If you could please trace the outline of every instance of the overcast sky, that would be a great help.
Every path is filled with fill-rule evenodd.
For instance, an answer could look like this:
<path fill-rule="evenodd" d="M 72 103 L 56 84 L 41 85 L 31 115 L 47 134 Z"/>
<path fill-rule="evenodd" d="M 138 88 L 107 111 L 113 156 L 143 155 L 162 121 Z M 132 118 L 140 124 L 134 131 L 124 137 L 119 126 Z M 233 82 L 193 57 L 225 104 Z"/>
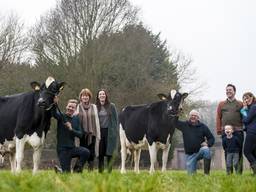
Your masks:
<path fill-rule="evenodd" d="M 193 60 L 192 66 L 196 68 L 199 82 L 205 82 L 208 87 L 200 97 L 200 99 L 205 99 L 213 101 L 225 98 L 225 88 L 226 84 L 231 83 L 235 84 L 237 88 L 237 98 L 241 99 L 242 94 L 246 91 L 251 91 L 256 94 L 256 69 L 255 65 L 256 35 L 256 27 L 255 23 L 256 19 L 256 0 L 156 0 L 131 0 L 132 3 L 141 9 L 140 17 L 147 26 L 155 33 L 161 32 L 161 38 L 167 40 L 169 48 L 178 50 Z M 0 0 L 0 15 L 5 14 L 11 10 L 15 11 L 24 20 L 27 25 L 32 25 L 39 16 L 55 5 L 55 0 Z"/>

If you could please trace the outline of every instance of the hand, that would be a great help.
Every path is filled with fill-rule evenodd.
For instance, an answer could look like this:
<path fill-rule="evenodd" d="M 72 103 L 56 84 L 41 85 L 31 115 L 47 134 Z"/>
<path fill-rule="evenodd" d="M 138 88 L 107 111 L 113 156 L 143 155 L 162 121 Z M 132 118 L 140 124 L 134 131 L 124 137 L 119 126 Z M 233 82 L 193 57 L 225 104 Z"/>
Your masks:
<path fill-rule="evenodd" d="M 208 146 L 207 142 L 202 142 L 201 145 L 203 147 L 208 147 Z"/>
<path fill-rule="evenodd" d="M 220 130 L 221 131 L 217 131 L 217 135 L 222 135 L 222 131 Z"/>
<path fill-rule="evenodd" d="M 72 130 L 72 126 L 70 122 L 66 122 L 65 125 L 70 131 Z"/>
<path fill-rule="evenodd" d="M 247 109 L 248 105 L 246 101 L 243 101 L 243 108 Z"/>
<path fill-rule="evenodd" d="M 59 97 L 57 96 L 55 96 L 53 100 L 53 102 L 57 104 L 59 100 Z"/>

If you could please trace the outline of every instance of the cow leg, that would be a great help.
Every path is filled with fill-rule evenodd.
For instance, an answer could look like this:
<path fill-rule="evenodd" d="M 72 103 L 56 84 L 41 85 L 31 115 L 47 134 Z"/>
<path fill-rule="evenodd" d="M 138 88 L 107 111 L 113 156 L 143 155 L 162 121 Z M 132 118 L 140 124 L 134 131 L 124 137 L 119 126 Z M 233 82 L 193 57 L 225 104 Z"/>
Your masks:
<path fill-rule="evenodd" d="M 40 160 L 42 149 L 42 144 L 40 147 L 34 148 L 33 157 L 33 174 L 34 174 L 38 171 Z"/>
<path fill-rule="evenodd" d="M 42 150 L 44 141 L 44 131 L 41 138 L 37 135 L 37 133 L 32 134 L 29 138 L 29 143 L 33 148 L 33 174 L 34 174 L 38 171 L 40 160 Z"/>
<path fill-rule="evenodd" d="M 16 164 L 15 153 L 10 153 L 9 155 L 9 159 L 11 167 L 11 172 L 14 173 L 15 173 Z"/>
<path fill-rule="evenodd" d="M 121 152 L 121 173 L 126 173 L 125 164 L 126 159 L 127 155 L 127 148 L 125 142 L 126 138 L 125 133 L 123 129 L 121 123 L 120 125 L 120 136 Z"/>
<path fill-rule="evenodd" d="M 20 139 L 16 138 L 16 171 L 15 169 L 16 173 L 20 173 L 21 171 L 21 163 L 24 157 L 24 149 L 25 143 L 25 139 L 24 137 Z"/>
<path fill-rule="evenodd" d="M 136 149 L 138 150 L 134 150 L 134 163 L 135 163 L 134 167 L 134 171 L 137 173 L 139 173 L 139 163 L 140 159 L 141 149 Z"/>
<path fill-rule="evenodd" d="M 166 171 L 167 164 L 169 151 L 171 144 L 169 144 L 166 146 L 167 147 L 163 149 L 162 156 L 162 172 Z"/>
<path fill-rule="evenodd" d="M 149 143 L 149 148 L 150 160 L 151 164 L 150 169 L 150 174 L 151 174 L 155 171 L 154 166 L 156 162 L 157 152 L 156 144 L 154 141 L 151 146 Z"/>

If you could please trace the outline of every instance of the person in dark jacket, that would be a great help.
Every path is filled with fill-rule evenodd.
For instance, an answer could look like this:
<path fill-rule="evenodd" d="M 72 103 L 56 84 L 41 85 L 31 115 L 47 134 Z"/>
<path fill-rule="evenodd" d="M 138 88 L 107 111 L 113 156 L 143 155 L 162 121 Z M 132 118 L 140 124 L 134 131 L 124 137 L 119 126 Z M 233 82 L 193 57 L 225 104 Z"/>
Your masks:
<path fill-rule="evenodd" d="M 240 111 L 243 117 L 243 122 L 245 127 L 246 133 L 245 141 L 244 146 L 244 154 L 247 159 L 248 160 L 253 171 L 253 173 L 256 177 L 256 153 L 255 155 L 256 147 L 256 100 L 254 95 L 250 92 L 247 92 L 243 94 L 243 103 L 244 107 Z"/>
<path fill-rule="evenodd" d="M 77 157 L 79 158 L 79 161 L 74 169 L 74 172 L 82 172 L 84 164 L 88 159 L 90 155 L 90 154 L 89 150 L 84 147 L 75 147 L 75 137 L 81 137 L 82 135 L 82 131 L 80 125 L 79 117 L 73 113 L 75 113 L 77 107 L 78 101 L 73 99 L 70 99 L 67 104 L 65 113 L 62 113 L 58 112 L 55 108 L 53 111 L 53 117 L 56 118 L 57 122 L 57 152 L 59 160 L 61 166 L 60 170 L 56 165 L 55 167 L 55 171 L 58 172 L 70 172 L 71 168 L 71 162 L 72 158 Z M 56 96 L 55 101 L 57 104 L 58 99 Z"/>
<path fill-rule="evenodd" d="M 239 160 L 239 153 L 242 146 L 242 144 L 240 140 L 238 139 L 236 135 L 233 135 L 234 130 L 232 125 L 226 125 L 225 127 L 225 131 L 226 137 L 224 137 L 222 142 L 223 148 L 224 149 L 227 156 L 226 159 L 226 170 L 228 175 L 229 175 L 233 172 L 231 171 L 233 167 L 234 166 L 236 173 L 239 174 L 238 166 Z"/>
<path fill-rule="evenodd" d="M 104 89 L 100 89 L 97 93 L 96 101 L 96 105 L 98 110 L 99 119 L 100 127 L 100 135 L 101 137 L 99 145 L 99 149 L 98 166 L 99 172 L 103 172 L 104 168 L 104 158 L 106 155 L 107 159 L 107 164 L 108 172 L 112 171 L 113 158 L 113 154 L 117 147 L 118 119 L 117 111 L 114 103 L 109 102 L 109 97 L 106 90 Z"/>
<path fill-rule="evenodd" d="M 189 114 L 189 120 L 185 121 L 182 121 L 178 120 L 177 123 L 176 127 L 181 131 L 183 135 L 184 147 L 186 158 L 186 166 L 188 174 L 192 174 L 196 173 L 197 161 L 201 160 L 199 159 L 204 159 L 204 172 L 207 176 L 210 173 L 211 155 L 210 149 L 209 148 L 213 146 L 215 140 L 213 135 L 207 126 L 199 121 L 200 115 L 198 111 L 194 110 L 192 110 Z"/>

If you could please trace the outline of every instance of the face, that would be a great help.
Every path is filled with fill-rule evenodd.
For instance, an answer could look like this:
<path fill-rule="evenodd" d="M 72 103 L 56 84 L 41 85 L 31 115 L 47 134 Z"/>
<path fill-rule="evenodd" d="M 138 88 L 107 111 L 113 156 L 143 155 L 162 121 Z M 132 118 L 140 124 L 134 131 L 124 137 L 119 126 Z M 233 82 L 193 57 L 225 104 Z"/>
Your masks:
<path fill-rule="evenodd" d="M 225 131 L 226 135 L 231 135 L 233 132 L 232 126 L 228 125 L 225 126 Z"/>
<path fill-rule="evenodd" d="M 253 101 L 253 97 L 251 97 L 248 95 L 247 95 L 243 97 L 243 101 L 245 105 L 251 105 Z"/>
<path fill-rule="evenodd" d="M 39 107 L 40 107 L 46 110 L 50 110 L 51 108 L 54 104 L 54 99 L 60 92 L 64 84 L 65 83 L 58 83 L 57 81 L 53 81 L 49 86 L 47 86 L 44 84 L 42 85 L 40 89 L 38 103 Z"/>
<path fill-rule="evenodd" d="M 75 103 L 68 103 L 66 107 L 66 114 L 70 116 L 74 116 L 73 115 L 76 110 L 77 104 Z"/>
<path fill-rule="evenodd" d="M 83 94 L 81 97 L 81 102 L 84 103 L 89 103 L 90 100 L 90 96 L 87 94 Z"/>
<path fill-rule="evenodd" d="M 98 96 L 98 97 L 100 101 L 100 102 L 104 103 L 106 99 L 106 94 L 103 90 L 99 91 Z"/>
<path fill-rule="evenodd" d="M 178 113 L 182 111 L 182 107 L 184 102 L 184 100 L 187 96 L 187 93 L 182 94 L 176 91 L 172 90 L 168 98 L 166 99 L 168 100 L 167 107 L 167 112 L 169 116 L 173 116 L 178 115 Z"/>
<path fill-rule="evenodd" d="M 226 95 L 229 99 L 233 99 L 235 96 L 235 92 L 233 87 L 232 86 L 228 86 L 227 88 L 226 86 Z"/>
<path fill-rule="evenodd" d="M 189 119 L 189 121 L 193 124 L 197 123 L 199 121 L 199 117 L 195 114 L 191 113 L 193 114 L 190 114 Z"/>

